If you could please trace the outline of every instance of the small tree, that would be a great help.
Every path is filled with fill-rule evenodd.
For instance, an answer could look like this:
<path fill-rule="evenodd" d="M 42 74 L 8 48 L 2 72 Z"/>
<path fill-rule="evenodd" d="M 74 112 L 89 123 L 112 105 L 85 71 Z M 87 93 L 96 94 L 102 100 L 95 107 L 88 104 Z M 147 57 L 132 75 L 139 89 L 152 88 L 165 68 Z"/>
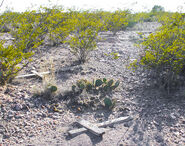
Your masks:
<path fill-rule="evenodd" d="M 154 5 L 153 9 L 152 7 L 152 12 L 164 12 L 165 11 L 164 7 L 163 7 L 159 5 Z"/>

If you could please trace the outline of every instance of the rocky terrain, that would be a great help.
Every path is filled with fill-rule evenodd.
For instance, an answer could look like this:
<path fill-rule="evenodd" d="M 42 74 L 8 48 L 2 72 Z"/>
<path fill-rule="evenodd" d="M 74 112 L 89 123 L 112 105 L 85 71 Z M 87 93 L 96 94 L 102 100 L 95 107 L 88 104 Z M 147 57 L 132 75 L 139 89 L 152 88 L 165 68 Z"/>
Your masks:
<path fill-rule="evenodd" d="M 91 80 L 95 78 L 104 78 L 118 80 L 121 82 L 120 86 L 112 93 L 111 98 L 116 101 L 115 107 L 111 110 L 104 108 L 93 109 L 80 107 L 77 105 L 72 106 L 68 101 L 61 98 L 56 101 L 52 101 L 33 95 L 43 87 L 42 79 L 36 77 L 22 78 L 16 79 L 6 87 L 0 87 L 0 145 L 51 145 L 74 146 L 89 146 L 93 145 L 100 146 L 145 145 L 185 145 L 185 88 L 183 87 L 169 95 L 163 90 L 158 88 L 158 84 L 141 69 L 135 71 L 128 69 L 129 63 L 138 58 L 142 49 L 134 45 L 141 39 L 138 32 L 142 32 L 146 36 L 155 31 L 160 25 L 154 22 L 149 22 L 138 24 L 132 28 L 119 32 L 114 37 L 111 32 L 104 32 L 100 33 L 101 39 L 98 43 L 98 48 L 90 53 L 88 61 L 84 64 L 78 64 L 74 55 L 70 53 L 70 48 L 66 45 L 62 45 L 55 47 L 46 46 L 40 47 L 39 51 L 34 55 L 33 60 L 20 74 L 24 75 L 29 74 L 34 70 L 41 72 L 54 70 L 56 74 L 48 75 L 48 79 L 58 85 L 59 97 L 63 97 L 62 94 L 69 90 L 74 83 L 80 79 L 84 79 Z M 93 123 L 97 123 L 129 115 L 132 119 L 126 122 L 117 124 L 107 128 L 106 132 L 102 137 L 98 137 L 88 132 L 72 137 L 67 136 L 66 131 L 75 128 L 74 122 L 80 118 L 85 119 Z M 119 58 L 115 59 L 110 55 L 104 55 L 112 52 L 119 53 Z M 11 38 L 9 34 L 2 34 L 1 39 Z M 54 106 L 59 109 L 57 112 L 52 110 Z M 11 39 L 7 43 L 11 43 Z"/>

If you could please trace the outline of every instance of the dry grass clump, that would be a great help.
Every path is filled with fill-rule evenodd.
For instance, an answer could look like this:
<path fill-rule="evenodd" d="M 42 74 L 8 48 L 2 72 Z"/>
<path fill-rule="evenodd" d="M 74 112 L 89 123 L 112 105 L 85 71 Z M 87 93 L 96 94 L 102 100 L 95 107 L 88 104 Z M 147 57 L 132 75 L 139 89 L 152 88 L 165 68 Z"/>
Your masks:
<path fill-rule="evenodd" d="M 36 85 L 33 89 L 33 91 L 34 95 L 38 97 L 42 97 L 44 99 L 51 100 L 56 98 L 59 93 L 58 87 L 56 81 L 55 70 L 53 60 L 51 57 L 50 59 L 46 60 L 43 61 L 40 66 L 40 72 L 44 72 L 49 71 L 50 73 L 46 75 L 43 76 L 41 85 L 39 86 Z"/>

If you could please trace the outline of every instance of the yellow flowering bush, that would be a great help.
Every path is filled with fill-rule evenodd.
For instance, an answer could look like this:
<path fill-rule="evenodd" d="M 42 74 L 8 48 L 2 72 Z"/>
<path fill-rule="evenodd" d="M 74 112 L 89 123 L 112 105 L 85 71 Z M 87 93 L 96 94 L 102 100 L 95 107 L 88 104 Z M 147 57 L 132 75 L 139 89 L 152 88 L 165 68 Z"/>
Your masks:
<path fill-rule="evenodd" d="M 144 41 L 141 44 L 142 47 L 144 47 L 144 53 L 140 60 L 138 61 L 140 65 L 141 65 L 148 69 L 151 69 L 158 75 L 164 74 L 165 76 L 162 77 L 163 81 L 164 84 L 169 87 L 172 83 L 172 82 L 176 81 L 178 77 L 181 73 L 185 71 L 185 14 L 175 13 L 170 17 L 166 18 L 166 19 L 159 31 L 153 34 L 153 33 Z"/>

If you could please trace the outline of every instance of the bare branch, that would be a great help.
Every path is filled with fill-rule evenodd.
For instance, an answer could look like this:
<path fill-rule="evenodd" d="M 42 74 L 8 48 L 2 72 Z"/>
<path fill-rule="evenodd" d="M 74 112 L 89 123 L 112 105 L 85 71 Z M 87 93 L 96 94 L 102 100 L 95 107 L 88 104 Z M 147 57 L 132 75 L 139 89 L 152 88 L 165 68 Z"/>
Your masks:
<path fill-rule="evenodd" d="M 1 4 L 0 5 L 1 8 L 4 2 L 4 0 L 2 0 Z"/>

